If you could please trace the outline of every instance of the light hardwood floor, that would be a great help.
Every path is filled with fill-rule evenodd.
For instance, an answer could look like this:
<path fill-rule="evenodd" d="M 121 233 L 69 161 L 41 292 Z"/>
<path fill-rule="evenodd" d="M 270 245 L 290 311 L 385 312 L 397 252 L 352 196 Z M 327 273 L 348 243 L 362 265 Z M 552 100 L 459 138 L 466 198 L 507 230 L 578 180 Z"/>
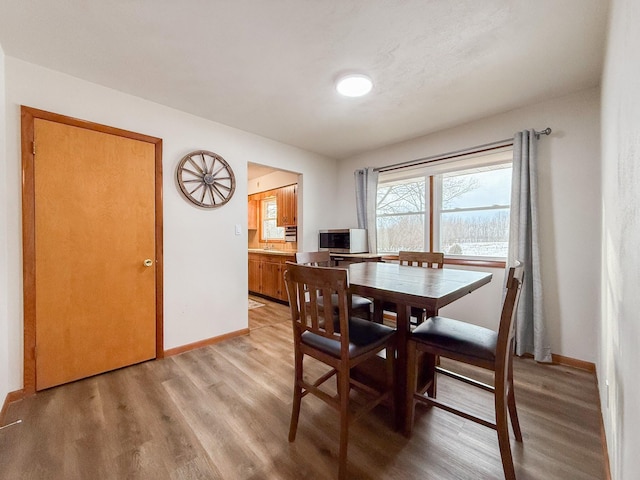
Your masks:
<path fill-rule="evenodd" d="M 5 422 L 22 419 L 24 423 L 0 430 L 0 479 L 332 479 L 337 477 L 338 415 L 314 397 L 304 397 L 297 439 L 291 445 L 287 440 L 292 397 L 293 359 L 288 307 L 255 298 L 266 306 L 250 310 L 251 334 L 161 360 L 149 362 L 48 390 L 10 405 Z M 605 478 L 600 440 L 598 401 L 593 374 L 568 367 L 539 365 L 529 359 L 515 359 L 515 386 L 524 443 L 511 442 L 518 479 L 571 480 Z M 392 430 L 391 416 L 384 407 L 379 407 L 352 425 L 349 444 L 349 474 L 352 479 L 503 479 L 496 432 L 437 409 L 418 408 L 413 436 L 409 439 Z M 443 377 L 439 383 L 439 396 L 460 399 L 474 410 L 491 412 L 491 398 Z M 322 368 L 310 362 L 311 369 Z"/>

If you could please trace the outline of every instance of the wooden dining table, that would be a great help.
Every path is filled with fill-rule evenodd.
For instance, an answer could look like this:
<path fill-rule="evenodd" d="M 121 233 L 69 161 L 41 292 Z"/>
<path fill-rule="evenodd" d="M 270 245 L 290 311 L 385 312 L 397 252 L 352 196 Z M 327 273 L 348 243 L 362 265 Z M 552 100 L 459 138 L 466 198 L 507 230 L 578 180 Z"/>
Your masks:
<path fill-rule="evenodd" d="M 397 353 L 394 391 L 397 427 L 402 428 L 407 412 L 405 401 L 405 393 L 407 381 L 407 343 L 410 331 L 410 307 L 425 308 L 427 318 L 437 314 L 439 309 L 470 293 L 491 281 L 492 273 L 448 268 L 440 269 L 401 265 L 393 263 L 371 262 L 363 262 L 350 264 L 348 268 L 349 274 L 350 292 L 356 294 L 374 299 L 374 321 L 382 322 L 382 302 L 391 302 L 397 304 Z"/>

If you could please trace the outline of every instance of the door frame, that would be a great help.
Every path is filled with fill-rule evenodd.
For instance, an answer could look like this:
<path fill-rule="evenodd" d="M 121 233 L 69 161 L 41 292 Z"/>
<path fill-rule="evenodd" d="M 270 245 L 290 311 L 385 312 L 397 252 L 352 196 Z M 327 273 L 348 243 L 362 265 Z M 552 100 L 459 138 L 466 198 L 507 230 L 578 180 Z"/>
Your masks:
<path fill-rule="evenodd" d="M 23 394 L 33 394 L 36 390 L 36 310 L 35 213 L 34 122 L 36 118 L 136 140 L 153 144 L 155 149 L 155 224 L 156 296 L 156 359 L 163 358 L 164 354 L 163 323 L 163 210 L 162 181 L 162 139 L 70 117 L 21 105 L 22 195 L 22 232 L 23 254 L 23 352 L 24 356 L 23 379 Z"/>

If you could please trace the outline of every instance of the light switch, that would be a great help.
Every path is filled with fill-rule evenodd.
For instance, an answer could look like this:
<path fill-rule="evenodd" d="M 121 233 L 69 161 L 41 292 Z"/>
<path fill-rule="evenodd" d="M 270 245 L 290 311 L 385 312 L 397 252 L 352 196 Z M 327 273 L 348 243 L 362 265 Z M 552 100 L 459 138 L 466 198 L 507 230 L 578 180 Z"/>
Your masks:
<path fill-rule="evenodd" d="M 241 225 L 239 224 L 235 224 L 235 235 L 241 235 Z"/>

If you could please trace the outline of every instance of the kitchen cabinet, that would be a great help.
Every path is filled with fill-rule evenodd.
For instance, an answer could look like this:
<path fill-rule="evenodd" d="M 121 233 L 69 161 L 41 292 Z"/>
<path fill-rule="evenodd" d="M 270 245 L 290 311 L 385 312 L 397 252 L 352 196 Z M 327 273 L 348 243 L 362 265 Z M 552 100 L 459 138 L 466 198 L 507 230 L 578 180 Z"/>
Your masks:
<path fill-rule="evenodd" d="M 259 255 L 249 254 L 248 267 L 248 291 L 259 293 L 261 289 L 261 282 L 260 271 L 261 259 Z"/>
<path fill-rule="evenodd" d="M 279 300 L 284 301 L 288 301 L 283 275 L 286 269 L 285 265 L 287 261 L 295 261 L 295 256 L 291 255 L 249 252 L 248 265 L 249 283 L 249 291 L 255 293 Z"/>
<path fill-rule="evenodd" d="M 281 300 L 286 299 L 286 293 L 283 278 L 283 264 L 279 258 L 270 258 L 266 255 L 261 264 L 261 293 L 269 297 L 281 299 Z"/>
<path fill-rule="evenodd" d="M 248 230 L 258 230 L 258 199 L 248 199 Z"/>
<path fill-rule="evenodd" d="M 276 191 L 277 213 L 277 225 L 280 227 L 293 226 L 297 226 L 297 185 L 295 184 L 279 188 Z"/>

